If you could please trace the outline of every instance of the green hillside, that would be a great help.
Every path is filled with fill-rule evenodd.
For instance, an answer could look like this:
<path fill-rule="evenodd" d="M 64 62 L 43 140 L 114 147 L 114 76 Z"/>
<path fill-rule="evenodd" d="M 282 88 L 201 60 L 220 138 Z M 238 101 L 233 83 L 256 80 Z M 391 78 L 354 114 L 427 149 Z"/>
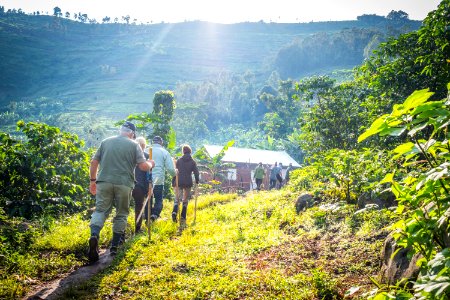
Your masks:
<path fill-rule="evenodd" d="M 384 18 L 376 24 L 358 21 L 288 24 L 266 23 L 246 23 L 226 25 L 200 22 L 190 22 L 171 24 L 136 25 L 118 24 L 87 24 L 51 16 L 2 13 L 0 17 L 0 86 L 0 102 L 3 106 L 12 101 L 45 97 L 68 100 L 72 109 L 101 111 L 105 113 L 118 113 L 122 118 L 124 107 L 130 112 L 145 108 L 157 90 L 174 89 L 179 82 L 197 82 L 204 81 L 222 72 L 244 73 L 249 70 L 255 74 L 260 87 L 276 67 L 274 63 L 280 49 L 301 38 L 320 32 L 335 33 L 347 28 L 374 28 L 381 34 L 392 28 L 417 29 L 421 22 L 414 21 L 398 24 Z M 314 73 L 314 68 L 323 69 L 323 65 L 313 65 L 308 73 Z M 328 70 L 343 66 L 329 65 Z"/>

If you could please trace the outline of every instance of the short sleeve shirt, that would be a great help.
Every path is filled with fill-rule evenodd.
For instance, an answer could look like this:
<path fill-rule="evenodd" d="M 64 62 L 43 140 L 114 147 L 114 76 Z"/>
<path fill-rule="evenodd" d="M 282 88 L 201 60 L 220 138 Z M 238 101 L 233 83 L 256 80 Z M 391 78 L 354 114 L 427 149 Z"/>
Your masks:
<path fill-rule="evenodd" d="M 102 141 L 93 158 L 98 161 L 100 166 L 97 178 L 97 181 L 102 182 L 107 182 L 119 185 L 125 185 L 133 188 L 134 184 L 134 170 L 136 165 L 146 161 L 142 150 L 137 143 L 124 136 L 114 136 L 106 139 Z"/>

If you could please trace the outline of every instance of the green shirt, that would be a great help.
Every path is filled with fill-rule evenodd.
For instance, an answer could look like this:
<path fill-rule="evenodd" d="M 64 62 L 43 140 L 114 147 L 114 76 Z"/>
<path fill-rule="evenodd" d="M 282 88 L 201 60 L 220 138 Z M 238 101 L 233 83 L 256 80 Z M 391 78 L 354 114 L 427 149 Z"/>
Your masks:
<path fill-rule="evenodd" d="M 99 171 L 97 177 L 97 181 L 102 182 L 107 182 L 119 185 L 124 185 L 134 188 L 134 170 L 137 164 L 141 163 L 146 161 L 141 147 L 134 141 L 124 136 L 117 136 L 108 138 L 102 141 L 100 146 L 92 159 L 99 161 Z"/>
<path fill-rule="evenodd" d="M 254 174 L 254 178 L 257 179 L 263 179 L 265 174 L 264 168 L 259 166 L 255 169 Z"/>

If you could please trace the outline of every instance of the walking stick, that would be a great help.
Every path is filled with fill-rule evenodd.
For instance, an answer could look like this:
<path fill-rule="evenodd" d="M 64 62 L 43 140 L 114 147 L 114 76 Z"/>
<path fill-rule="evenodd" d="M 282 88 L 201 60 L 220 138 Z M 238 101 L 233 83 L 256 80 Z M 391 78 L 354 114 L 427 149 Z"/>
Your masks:
<path fill-rule="evenodd" d="M 179 200 L 180 196 L 179 183 L 179 178 L 177 173 L 176 172 L 175 179 L 175 194 L 176 200 L 174 201 L 179 201 L 178 205 L 177 218 L 178 216 L 179 224 L 179 228 L 178 230 L 180 234 L 182 229 L 181 226 L 181 213 L 183 204 L 181 200 L 181 203 Z M 176 159 L 173 159 L 174 168 L 176 171 Z M 183 197 L 181 194 L 181 198 Z"/>
<path fill-rule="evenodd" d="M 153 184 L 151 181 L 149 184 L 148 200 L 149 198 L 150 202 L 148 206 L 148 220 L 147 222 L 149 242 L 151 241 L 151 232 L 152 226 L 151 217 L 153 201 Z M 149 151 L 149 159 L 152 160 L 152 148 L 150 148 Z M 152 180 L 153 182 L 153 177 Z"/>
<path fill-rule="evenodd" d="M 194 217 L 193 224 L 197 223 L 196 222 L 196 216 L 197 206 L 198 190 L 198 184 L 195 185 L 194 198 Z"/>

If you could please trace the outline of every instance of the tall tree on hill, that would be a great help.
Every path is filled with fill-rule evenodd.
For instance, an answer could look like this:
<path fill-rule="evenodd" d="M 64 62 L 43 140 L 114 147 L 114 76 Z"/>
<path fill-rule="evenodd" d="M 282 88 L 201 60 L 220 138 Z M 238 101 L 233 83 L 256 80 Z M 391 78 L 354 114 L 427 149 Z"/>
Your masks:
<path fill-rule="evenodd" d="M 62 15 L 61 9 L 57 6 L 55 8 L 54 6 L 54 10 L 53 8 L 54 12 L 53 15 L 56 17 L 61 17 Z"/>
<path fill-rule="evenodd" d="M 171 120 L 172 122 L 175 106 L 175 102 L 174 93 L 171 91 L 160 91 L 155 93 L 153 101 L 153 114 L 159 119 L 153 123 L 153 129 L 154 135 L 158 135 L 162 137 L 166 141 L 168 141 L 168 144 L 167 148 L 171 148 L 173 143 L 170 142 L 174 140 L 174 134 L 173 130 L 170 125 Z"/>
<path fill-rule="evenodd" d="M 397 38 L 381 44 L 373 57 L 366 62 L 358 71 L 357 80 L 367 84 L 372 90 L 372 97 L 368 97 L 364 105 L 370 109 L 369 113 L 375 116 L 390 112 L 394 104 L 402 102 L 415 90 L 428 88 L 435 92 L 432 99 L 444 99 L 447 95 L 447 84 L 450 80 L 450 46 L 449 42 L 450 38 L 450 0 L 443 0 L 435 11 L 430 12 L 423 22 L 422 27 L 417 31 L 401 35 Z"/>
<path fill-rule="evenodd" d="M 409 14 L 401 10 L 397 11 L 393 10 L 385 17 L 388 19 L 396 21 L 403 20 L 408 20 L 409 18 Z"/>

